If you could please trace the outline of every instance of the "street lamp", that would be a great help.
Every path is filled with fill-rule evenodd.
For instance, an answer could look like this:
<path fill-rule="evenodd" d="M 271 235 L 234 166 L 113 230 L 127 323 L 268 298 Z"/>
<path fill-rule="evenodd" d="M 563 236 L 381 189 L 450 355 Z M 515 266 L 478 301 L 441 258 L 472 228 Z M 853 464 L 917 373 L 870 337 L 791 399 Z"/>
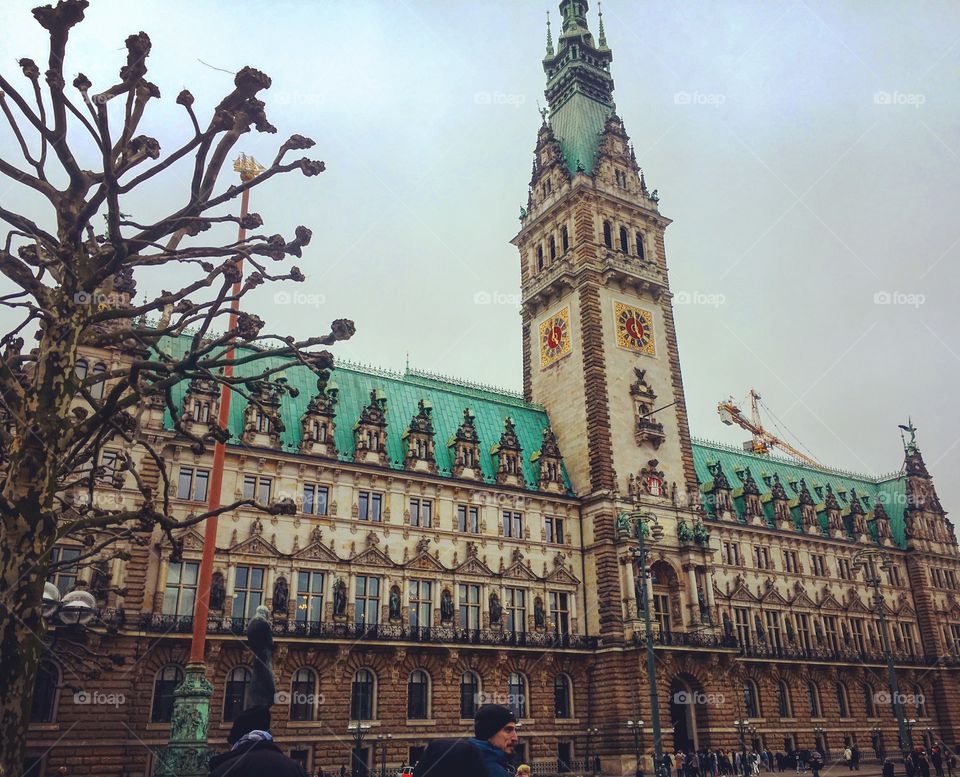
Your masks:
<path fill-rule="evenodd" d="M 97 613 L 95 598 L 90 592 L 82 588 L 76 588 L 66 594 L 61 598 L 59 590 L 52 582 L 46 582 L 42 598 L 42 615 L 48 622 L 53 623 L 56 617 L 65 626 L 86 625 L 91 622 Z"/>
<path fill-rule="evenodd" d="M 586 750 L 587 768 L 592 773 L 597 772 L 591 754 L 591 740 L 592 736 L 600 733 L 600 729 L 597 727 L 587 727 L 586 732 Z"/>
<path fill-rule="evenodd" d="M 656 542 L 663 538 L 663 529 L 654 513 L 642 513 L 638 509 L 628 513 L 624 512 L 619 515 L 617 523 L 619 529 L 628 529 L 631 536 L 637 540 L 637 546 L 628 549 L 635 561 L 636 574 L 641 576 L 641 604 L 644 619 L 647 660 L 647 670 L 650 695 L 654 745 L 655 773 L 659 774 L 663 755 L 661 737 L 660 718 L 656 679 L 656 665 L 651 617 L 647 584 L 649 573 L 647 560 L 649 551 L 646 541 L 648 531 L 652 542 Z M 634 736 L 639 737 L 639 729 Z"/>
<path fill-rule="evenodd" d="M 351 772 L 355 775 L 360 771 L 357 767 L 360 765 L 359 758 L 359 752 L 369 730 L 370 725 L 361 721 L 357 721 L 347 725 L 347 731 L 354 743 L 351 760 Z M 366 765 L 364 762 L 362 773 L 366 772 Z"/>
<path fill-rule="evenodd" d="M 636 761 L 635 772 L 638 777 L 641 775 L 640 760 L 640 745 L 639 740 L 640 730 L 643 724 L 643 721 L 638 721 L 628 720 L 626 723 L 626 727 L 632 732 L 634 740 L 635 757 Z M 655 765 L 655 772 L 657 767 Z"/>
<path fill-rule="evenodd" d="M 881 589 L 880 570 L 889 570 L 892 564 L 888 555 L 878 549 L 866 548 L 856 552 L 853 561 L 853 569 L 863 572 L 865 581 L 873 590 L 873 604 L 878 616 L 884 657 L 887 663 L 888 683 L 898 727 L 898 734 L 900 749 L 905 756 L 912 746 L 912 731 L 908 732 L 891 651 L 885 612 L 885 602 Z"/>
<path fill-rule="evenodd" d="M 746 744 L 745 737 L 747 733 L 752 733 L 756 731 L 755 727 L 751 723 L 749 719 L 734 720 L 734 726 L 738 734 L 741 751 L 741 766 L 742 774 L 746 777 L 749 772 L 747 763 Z"/>
<path fill-rule="evenodd" d="M 875 725 L 871 731 L 871 736 L 875 753 L 875 754 L 879 760 L 883 761 L 885 756 L 882 737 L 882 731 L 879 725 Z"/>
<path fill-rule="evenodd" d="M 376 738 L 379 743 L 381 743 L 381 777 L 386 777 L 386 761 L 387 749 L 389 741 L 392 740 L 392 734 L 389 733 L 385 734 L 378 734 Z"/>

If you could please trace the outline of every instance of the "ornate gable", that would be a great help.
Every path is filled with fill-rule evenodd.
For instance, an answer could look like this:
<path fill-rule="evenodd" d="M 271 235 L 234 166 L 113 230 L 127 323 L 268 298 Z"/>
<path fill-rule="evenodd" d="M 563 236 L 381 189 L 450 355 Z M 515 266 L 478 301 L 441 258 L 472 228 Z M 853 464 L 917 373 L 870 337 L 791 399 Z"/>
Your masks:
<path fill-rule="evenodd" d="M 381 389 L 373 389 L 370 393 L 370 403 L 361 410 L 360 418 L 354 427 L 355 449 L 354 459 L 358 462 L 378 463 L 384 465 L 388 463 L 386 450 L 387 442 L 387 423 L 386 408 L 387 400 Z"/>
<path fill-rule="evenodd" d="M 405 566 L 408 570 L 447 572 L 447 568 L 438 560 L 424 550 L 408 562 Z"/>
<path fill-rule="evenodd" d="M 324 371 L 317 381 L 318 392 L 310 401 L 301 419 L 301 441 L 300 452 L 331 458 L 337 458 L 335 442 L 335 413 L 339 391 L 335 382 L 327 380 L 330 372 Z"/>
<path fill-rule="evenodd" d="M 561 584 L 579 585 L 580 581 L 564 566 L 557 566 L 546 578 L 546 582 Z"/>
<path fill-rule="evenodd" d="M 448 447 L 453 449 L 451 458 L 453 462 L 453 476 L 471 479 L 482 479 L 482 473 L 480 463 L 479 437 L 475 425 L 475 413 L 469 408 L 464 408 L 463 413 L 463 422 L 448 443 Z"/>
<path fill-rule="evenodd" d="M 515 562 L 502 573 L 502 577 L 506 578 L 533 581 L 540 580 L 537 576 L 521 559 Z"/>
<path fill-rule="evenodd" d="M 791 608 L 804 607 L 814 609 L 818 606 L 803 589 L 801 584 L 798 583 L 794 597 L 788 601 Z"/>
<path fill-rule="evenodd" d="M 474 556 L 469 556 L 465 561 L 454 569 L 457 574 L 469 575 L 486 576 L 492 577 L 494 574 L 484 563 Z"/>
<path fill-rule="evenodd" d="M 270 542 L 263 538 L 262 534 L 256 533 L 246 539 L 238 543 L 233 545 L 228 549 L 228 553 L 233 554 L 242 554 L 262 556 L 270 556 L 279 557 L 283 554 Z"/>
<path fill-rule="evenodd" d="M 319 526 L 315 526 L 310 535 L 310 544 L 306 547 L 298 551 L 294 554 L 294 558 L 303 560 L 326 561 L 333 563 L 341 561 L 332 550 L 322 544 L 322 539 L 323 533 Z"/>
<path fill-rule="evenodd" d="M 562 472 L 562 459 L 556 437 L 552 429 L 548 426 L 543 430 L 540 450 L 535 452 L 531 459 L 538 467 L 538 488 L 543 491 L 561 492 L 565 490 Z"/>
<path fill-rule="evenodd" d="M 257 380 L 246 385 L 249 391 L 249 400 L 244 412 L 244 429 L 240 437 L 241 441 L 248 445 L 256 445 L 277 449 L 281 447 L 280 433 L 286 429 L 280 419 L 280 410 L 282 391 L 275 381 Z"/>
<path fill-rule="evenodd" d="M 202 535 L 192 527 L 182 533 L 177 535 L 174 539 L 182 550 L 202 550 L 204 539 Z M 174 546 L 166 534 L 161 541 L 161 546 L 166 549 L 170 549 Z"/>
<path fill-rule="evenodd" d="M 436 473 L 437 469 L 435 460 L 434 437 L 434 428 L 432 420 L 432 406 L 428 401 L 421 399 L 418 403 L 418 413 L 413 416 L 407 429 L 402 436 L 407 446 L 404 463 L 405 469 Z"/>
<path fill-rule="evenodd" d="M 845 609 L 836 599 L 831 591 L 825 591 L 819 603 L 819 607 L 823 609 L 843 611 Z"/>
<path fill-rule="evenodd" d="M 352 557 L 351 563 L 360 565 L 382 567 L 392 568 L 396 566 L 379 548 L 374 545 L 370 545 L 358 554 Z"/>
<path fill-rule="evenodd" d="M 508 416 L 504 421 L 504 430 L 498 443 L 492 447 L 491 453 L 497 458 L 498 464 L 495 480 L 497 484 L 524 487 L 526 484 L 522 469 L 522 451 L 516 431 L 513 419 Z"/>
<path fill-rule="evenodd" d="M 630 387 L 630 393 L 633 401 L 635 420 L 634 436 L 637 446 L 651 445 L 654 449 L 658 449 L 666 437 L 662 423 L 650 414 L 656 409 L 656 393 L 648 384 L 645 378 L 646 370 L 634 367 L 636 380 Z"/>

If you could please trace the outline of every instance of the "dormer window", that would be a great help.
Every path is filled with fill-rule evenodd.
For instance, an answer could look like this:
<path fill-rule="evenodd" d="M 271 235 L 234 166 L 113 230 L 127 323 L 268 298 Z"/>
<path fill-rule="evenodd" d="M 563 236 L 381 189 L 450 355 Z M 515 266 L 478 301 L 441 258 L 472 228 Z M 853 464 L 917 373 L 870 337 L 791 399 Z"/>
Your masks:
<path fill-rule="evenodd" d="M 269 434 L 271 430 L 271 422 L 269 416 L 261 411 L 256 412 L 256 431 L 262 433 Z"/>
<path fill-rule="evenodd" d="M 625 253 L 629 253 L 629 247 L 627 231 L 625 227 L 620 227 L 619 234 L 620 246 L 620 250 Z"/>
<path fill-rule="evenodd" d="M 616 184 L 622 188 L 627 188 L 627 178 L 626 173 L 619 169 L 615 169 L 615 176 Z"/>
<path fill-rule="evenodd" d="M 613 245 L 612 240 L 612 228 L 609 221 L 603 221 L 603 235 L 604 243 L 607 248 L 612 248 Z"/>
<path fill-rule="evenodd" d="M 210 414 L 210 402 L 195 400 L 193 404 L 193 409 L 192 414 L 195 421 L 202 422 L 208 422 Z"/>

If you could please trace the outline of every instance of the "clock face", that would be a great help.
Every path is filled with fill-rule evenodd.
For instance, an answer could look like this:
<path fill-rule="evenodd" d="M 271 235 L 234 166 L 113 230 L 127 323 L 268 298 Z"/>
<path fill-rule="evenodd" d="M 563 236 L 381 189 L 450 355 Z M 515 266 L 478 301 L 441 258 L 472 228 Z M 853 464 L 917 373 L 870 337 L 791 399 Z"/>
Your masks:
<path fill-rule="evenodd" d="M 541 368 L 548 366 L 570 353 L 571 348 L 570 329 L 570 316 L 569 307 L 565 307 L 547 317 L 539 326 L 539 333 Z"/>
<path fill-rule="evenodd" d="M 652 312 L 620 302 L 614 302 L 614 314 L 616 330 L 617 346 L 652 356 L 656 354 L 653 329 L 653 317 Z"/>

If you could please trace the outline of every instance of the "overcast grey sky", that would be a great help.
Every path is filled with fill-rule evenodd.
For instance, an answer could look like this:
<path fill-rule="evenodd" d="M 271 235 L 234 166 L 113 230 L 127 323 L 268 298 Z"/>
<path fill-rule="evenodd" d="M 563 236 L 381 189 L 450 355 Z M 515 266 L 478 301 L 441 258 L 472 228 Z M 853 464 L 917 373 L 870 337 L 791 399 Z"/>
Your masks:
<path fill-rule="evenodd" d="M 716 401 L 755 387 L 789 430 L 824 464 L 876 474 L 897 470 L 903 459 L 897 427 L 911 414 L 947 510 L 960 503 L 960 418 L 955 387 L 960 381 L 960 344 L 956 337 L 960 223 L 956 217 L 960 145 L 960 2 L 790 0 L 753 2 L 608 0 L 603 9 L 618 105 L 650 187 L 660 190 L 662 213 L 675 220 L 666 237 L 691 429 L 698 436 L 738 444 L 746 435 L 719 423 Z M 251 0 L 95 0 L 74 37 L 68 72 L 83 71 L 102 89 L 122 62 L 125 35 L 144 29 L 152 37 L 151 76 L 164 95 L 143 126 L 169 151 L 188 129 L 173 99 L 184 86 L 194 93 L 202 117 L 231 86 L 230 72 L 250 63 L 274 78 L 265 100 L 279 136 L 250 135 L 241 149 L 263 159 L 291 132 L 312 135 L 329 170 L 318 178 L 280 180 L 257 192 L 252 203 L 272 233 L 306 223 L 316 236 L 303 260 L 306 284 L 259 289 L 250 304 L 275 330 L 311 335 L 339 316 L 356 320 L 357 336 L 335 350 L 343 357 L 395 369 L 412 366 L 509 388 L 520 389 L 519 267 L 513 246 L 519 206 L 525 202 L 543 87 L 544 14 L 554 1 L 255 2 Z M 5 75 L 18 78 L 15 57 L 44 58 L 44 39 L 24 0 L 5 0 L 0 7 L 0 47 Z M 137 216 L 171 210 L 183 199 L 183 178 L 175 176 L 131 206 Z M 41 217 L 36 205 L 2 181 L 0 201 Z M 0 129 L 0 155 L 18 158 L 8 132 Z M 596 3 L 591 3 L 590 24 L 596 33 Z"/>

